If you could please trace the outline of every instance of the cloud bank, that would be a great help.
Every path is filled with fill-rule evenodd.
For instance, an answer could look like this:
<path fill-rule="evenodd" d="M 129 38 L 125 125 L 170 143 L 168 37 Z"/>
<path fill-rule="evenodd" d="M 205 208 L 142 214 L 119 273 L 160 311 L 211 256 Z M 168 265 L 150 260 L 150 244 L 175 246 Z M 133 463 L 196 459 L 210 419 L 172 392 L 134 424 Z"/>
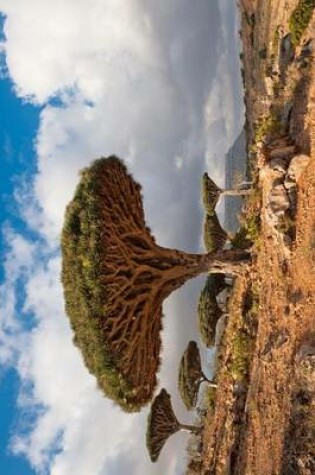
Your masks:
<path fill-rule="evenodd" d="M 175 475 L 183 471 L 185 436 L 179 435 L 168 443 L 158 465 L 151 465 L 145 449 L 145 425 L 147 410 L 138 415 L 124 415 L 97 391 L 95 382 L 83 366 L 80 355 L 72 343 L 72 335 L 64 313 L 60 274 L 59 237 L 65 206 L 72 196 L 78 179 L 78 172 L 94 158 L 115 154 L 124 158 L 135 177 L 143 185 L 144 203 L 148 223 L 161 245 L 200 252 L 201 209 L 199 202 L 199 177 L 208 166 L 220 181 L 224 169 L 223 155 L 238 132 L 240 115 L 235 108 L 234 87 L 228 77 L 229 57 L 228 45 L 220 19 L 236 22 L 235 7 L 226 5 L 221 12 L 217 1 L 200 0 L 197 5 L 189 0 L 106 0 L 14 0 L 0 0 L 0 10 L 6 15 L 4 51 L 8 70 L 18 96 L 41 106 L 40 125 L 36 138 L 37 170 L 32 182 L 17 190 L 16 195 L 27 226 L 36 234 L 36 239 L 29 239 L 8 228 L 6 232 L 8 250 L 5 267 L 6 278 L 0 290 L 1 316 L 0 340 L 2 344 L 0 359 L 2 364 L 15 364 L 21 379 L 21 389 L 18 405 L 27 422 L 13 438 L 11 444 L 12 452 L 26 456 L 37 473 L 57 475 L 150 474 Z M 166 302 L 163 361 L 160 380 L 174 395 L 174 402 L 180 417 L 188 419 L 178 398 L 174 376 L 181 354 L 189 339 L 196 338 L 195 304 L 201 281 L 197 279 L 178 291 Z"/>

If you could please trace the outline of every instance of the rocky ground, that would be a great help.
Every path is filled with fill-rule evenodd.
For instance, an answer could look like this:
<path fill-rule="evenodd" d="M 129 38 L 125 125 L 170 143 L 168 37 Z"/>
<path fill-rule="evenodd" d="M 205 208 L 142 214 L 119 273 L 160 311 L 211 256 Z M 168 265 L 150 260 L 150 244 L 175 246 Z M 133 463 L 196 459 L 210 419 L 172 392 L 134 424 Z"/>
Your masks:
<path fill-rule="evenodd" d="M 198 472 L 210 475 L 228 474 L 255 475 L 311 475 L 315 473 L 315 141 L 315 26 L 314 13 L 301 35 L 293 36 L 292 15 L 301 2 L 294 0 L 241 0 L 240 6 L 243 48 L 242 59 L 245 90 L 248 171 L 255 183 L 253 194 L 245 206 L 244 217 L 247 232 L 253 243 L 253 264 L 250 270 L 237 280 L 229 306 L 229 317 L 219 352 L 217 379 L 218 385 L 214 400 L 206 415 L 202 443 L 202 461 Z M 311 1 L 304 0 L 305 4 L 312 5 Z"/>

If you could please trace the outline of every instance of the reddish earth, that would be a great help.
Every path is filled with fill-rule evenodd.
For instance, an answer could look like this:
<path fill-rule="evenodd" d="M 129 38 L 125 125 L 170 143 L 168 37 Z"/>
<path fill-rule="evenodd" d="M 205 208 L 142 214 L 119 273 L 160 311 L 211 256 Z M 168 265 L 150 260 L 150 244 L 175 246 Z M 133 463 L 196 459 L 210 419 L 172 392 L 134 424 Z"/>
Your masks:
<path fill-rule="evenodd" d="M 255 145 L 254 166 L 257 178 L 255 206 L 259 208 L 261 227 L 254 246 L 254 256 L 252 268 L 237 281 L 230 304 L 230 315 L 220 350 L 215 411 L 209 411 L 206 417 L 203 439 L 202 474 L 261 475 L 312 475 L 315 471 L 315 448 L 314 444 L 315 426 L 315 361 L 312 352 L 315 347 L 315 65 L 312 56 L 302 72 L 293 64 L 284 82 L 284 93 L 272 98 L 262 62 L 257 60 L 258 51 L 267 46 L 269 56 L 276 28 L 280 25 L 285 34 L 288 30 L 288 20 L 298 1 L 241 1 L 244 77 L 245 75 L 248 147 Z M 270 194 L 279 175 L 269 171 L 270 158 L 279 138 L 286 146 L 293 144 L 293 155 L 306 154 L 308 163 L 296 181 L 296 211 L 289 224 L 291 234 L 281 231 L 270 218 Z M 239 330 L 244 292 L 250 286 L 255 289 L 259 303 L 257 310 L 257 327 L 253 324 L 253 333 L 248 380 L 246 384 L 238 382 L 229 369 L 235 332 Z M 271 111 L 274 103 L 283 108 L 289 101 L 292 106 L 285 132 L 274 130 L 271 143 L 257 135 L 257 120 Z M 315 37 L 315 20 L 314 15 L 300 43 Z M 301 447 L 301 434 L 293 428 L 298 425 L 306 430 Z M 294 421 L 303 414 L 300 425 Z M 296 48 L 296 58 L 301 52 L 301 48 Z M 255 20 L 247 21 L 253 14 Z"/>

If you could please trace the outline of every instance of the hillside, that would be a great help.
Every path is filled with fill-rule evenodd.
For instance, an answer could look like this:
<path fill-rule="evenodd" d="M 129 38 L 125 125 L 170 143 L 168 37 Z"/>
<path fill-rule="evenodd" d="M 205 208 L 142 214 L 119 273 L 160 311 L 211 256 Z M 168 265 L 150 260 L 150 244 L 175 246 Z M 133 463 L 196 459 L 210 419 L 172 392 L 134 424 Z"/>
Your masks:
<path fill-rule="evenodd" d="M 202 454 L 201 473 L 209 475 L 310 475 L 315 473 L 315 418 L 314 414 L 315 396 L 315 130 L 315 65 L 313 59 L 315 44 L 315 29 L 314 0 L 277 0 L 244 0 L 240 2 L 243 75 L 245 88 L 247 169 L 254 181 L 254 190 L 244 207 L 242 219 L 243 227 L 253 242 L 253 264 L 250 270 L 237 279 L 229 305 L 229 316 L 219 351 L 219 364 L 217 374 L 218 389 L 205 417 L 205 426 L 201 442 Z"/>

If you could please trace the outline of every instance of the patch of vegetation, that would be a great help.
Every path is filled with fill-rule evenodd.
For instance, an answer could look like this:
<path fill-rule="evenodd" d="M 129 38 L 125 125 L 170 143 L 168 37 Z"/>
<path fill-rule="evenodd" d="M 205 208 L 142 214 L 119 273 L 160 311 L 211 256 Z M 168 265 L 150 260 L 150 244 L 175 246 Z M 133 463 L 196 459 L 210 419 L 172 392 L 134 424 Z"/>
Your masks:
<path fill-rule="evenodd" d="M 222 311 L 217 302 L 216 297 L 226 286 L 223 274 L 209 274 L 203 289 L 200 294 L 198 305 L 198 319 L 200 336 L 204 344 L 208 347 L 213 346 L 215 341 L 215 331 L 217 323 L 222 314 Z"/>
<path fill-rule="evenodd" d="M 312 17 L 315 6 L 315 0 L 300 0 L 296 8 L 293 12 L 290 18 L 289 23 L 289 29 L 292 36 L 292 41 L 293 45 L 297 46 L 299 44 L 304 32 L 306 29 Z"/>
<path fill-rule="evenodd" d="M 260 216 L 258 215 L 253 215 L 248 218 L 247 219 L 244 225 L 246 230 L 246 236 L 250 241 L 254 243 L 258 241 L 260 230 Z"/>
<path fill-rule="evenodd" d="M 232 343 L 232 361 L 229 368 L 234 379 L 240 381 L 247 381 L 248 374 L 249 370 L 250 359 L 251 353 L 251 337 L 245 332 L 242 330 L 236 333 Z"/>
<path fill-rule="evenodd" d="M 232 246 L 236 248 L 245 249 L 256 243 L 257 244 L 259 240 L 260 228 L 260 217 L 257 213 L 247 216 L 240 228 L 234 236 L 232 240 Z"/>
<path fill-rule="evenodd" d="M 256 143 L 262 141 L 276 133 L 278 133 L 281 129 L 281 122 L 280 115 L 277 111 L 272 111 L 270 115 L 264 116 L 260 119 L 256 125 L 255 130 L 255 135 L 254 140 Z"/>
<path fill-rule="evenodd" d="M 243 297 L 242 308 L 241 310 L 242 314 L 236 327 L 231 347 L 231 361 L 229 369 L 234 379 L 244 383 L 247 382 L 249 373 L 251 356 L 257 330 L 258 314 L 259 306 L 258 293 L 256 289 L 250 286 L 246 291 Z"/>
<path fill-rule="evenodd" d="M 213 411 L 214 411 L 215 407 L 216 389 L 213 387 L 210 386 L 206 388 L 204 392 L 204 402 L 207 408 Z"/>
<path fill-rule="evenodd" d="M 208 252 L 212 252 L 217 250 L 223 247 L 227 239 L 227 235 L 226 231 L 222 228 L 219 220 L 217 215 L 214 211 L 212 214 L 206 214 L 204 221 L 203 228 L 203 239 L 205 248 Z"/>

